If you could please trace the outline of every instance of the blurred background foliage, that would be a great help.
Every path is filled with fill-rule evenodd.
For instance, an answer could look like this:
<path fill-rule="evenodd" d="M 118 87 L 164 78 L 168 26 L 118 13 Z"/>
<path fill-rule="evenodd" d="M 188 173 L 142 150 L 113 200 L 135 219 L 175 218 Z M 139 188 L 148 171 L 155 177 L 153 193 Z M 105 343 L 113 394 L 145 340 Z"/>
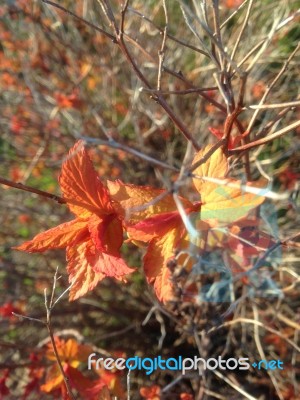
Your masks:
<path fill-rule="evenodd" d="M 62 162 L 75 141 L 82 136 L 105 140 L 110 139 L 180 168 L 186 149 L 186 141 L 158 104 L 154 102 L 126 61 L 113 41 L 86 24 L 63 11 L 35 0 L 3 1 L 0 6 L 0 175 L 4 178 L 59 195 L 58 177 Z M 11 248 L 41 232 L 71 218 L 66 207 L 44 198 L 2 185 L 0 189 L 0 308 L 1 312 L 0 333 L 1 358 L 0 371 L 14 370 L 8 381 L 13 398 L 18 398 L 28 380 L 27 364 L 31 353 L 37 352 L 47 337 L 46 329 L 26 320 L 21 320 L 11 315 L 11 311 L 44 319 L 44 287 L 50 291 L 57 266 L 62 277 L 58 282 L 58 294 L 68 286 L 64 251 L 54 251 L 44 254 L 30 255 L 15 251 Z M 127 285 L 106 280 L 87 296 L 71 304 L 63 298 L 52 317 L 55 334 L 78 339 L 112 351 L 122 350 L 128 354 L 190 356 L 195 352 L 194 340 L 181 329 L 195 318 L 193 305 L 178 306 L 179 325 L 163 314 L 151 314 L 146 324 L 142 323 L 155 302 L 153 295 L 145 283 L 142 271 L 131 276 Z M 226 115 L 210 102 L 210 98 L 224 104 L 213 76 L 216 68 L 209 58 L 199 52 L 199 40 L 187 26 L 178 3 L 174 0 L 169 3 L 169 29 L 162 86 L 163 90 L 176 91 L 188 89 L 181 76 L 198 88 L 209 88 L 206 99 L 195 93 L 184 95 L 166 95 L 169 104 L 202 145 L 217 141 L 207 128 L 212 127 L 222 131 Z M 254 2 L 248 25 L 235 57 L 238 62 L 260 41 L 268 35 L 275 20 L 284 21 L 296 15 L 273 35 L 264 52 L 251 71 L 247 84 L 245 104 L 258 104 L 263 94 L 300 40 L 299 1 L 259 0 Z M 299 127 L 284 136 L 251 152 L 252 173 L 257 179 L 261 174 L 257 161 L 266 174 L 274 178 L 273 185 L 275 192 L 291 191 L 292 202 L 274 202 L 278 217 L 276 222 L 281 236 L 288 237 L 296 232 L 299 221 L 296 192 L 299 178 Z M 161 2 L 132 0 L 128 9 L 125 25 L 128 47 L 134 59 L 152 85 L 156 88 L 158 53 L 160 49 L 165 18 Z M 165 170 L 158 170 L 144 160 L 122 150 L 94 144 L 90 149 L 90 156 L 101 179 L 120 179 L 128 183 L 162 187 L 176 179 L 176 173 Z M 285 250 L 280 271 L 273 277 L 281 286 L 292 286 L 277 303 L 263 299 L 255 299 L 261 318 L 287 337 L 297 341 L 298 330 L 291 324 L 275 319 L 276 309 L 299 325 L 299 297 L 293 272 L 299 263 L 299 255 L 294 248 Z M 268 374 L 262 371 L 235 378 L 255 396 L 261 399 L 275 399 L 279 390 L 284 400 L 299 398 L 294 386 L 300 371 L 292 366 L 293 349 L 280 341 L 279 351 L 290 367 L 276 377 L 278 389 L 277 393 Z M 228 343 L 228 354 L 237 355 L 240 343 L 258 355 L 252 331 L 237 325 L 236 329 L 217 331 L 207 346 L 207 356 Z M 267 103 L 280 103 L 299 99 L 299 57 L 298 53 L 271 93 Z M 105 30 L 112 32 L 96 0 L 64 1 L 58 3 L 80 17 Z M 230 20 L 221 32 L 226 47 L 232 51 L 245 16 L 246 5 Z M 201 322 L 205 328 L 211 327 L 220 321 L 229 304 L 202 304 Z M 196 393 L 198 383 L 185 380 L 173 386 L 168 396 L 175 398 L 180 392 Z M 220 19 L 224 21 L 244 2 L 237 0 L 220 1 Z M 260 111 L 253 128 L 257 131 L 277 116 L 278 108 Z M 142 253 L 129 244 L 124 244 L 124 255 L 130 264 L 140 268 Z M 233 398 L 235 391 L 223 382 L 219 390 L 214 387 L 217 377 L 209 377 L 211 390 L 226 398 Z M 275 126 L 278 130 L 300 118 L 299 107 L 295 107 Z M 271 358 L 278 356 L 278 342 L 269 337 L 264 349 Z M 157 374 L 151 379 L 163 387 L 172 381 L 173 376 L 166 373 Z M 134 389 L 151 383 L 141 374 L 132 378 Z M 247 108 L 239 118 L 246 127 L 254 111 Z M 239 310 L 245 318 L 252 313 L 251 304 L 241 304 Z M 119 24 L 120 20 L 120 1 L 110 1 Z M 235 162 L 232 169 L 238 177 L 243 173 L 241 163 Z M 165 330 L 166 334 L 162 349 L 158 348 L 159 339 Z M 209 37 L 202 32 L 205 45 L 210 46 Z M 235 91 L 238 86 L 238 78 L 231 80 Z M 186 47 L 174 40 L 172 36 L 190 45 Z M 205 399 L 219 398 L 207 392 Z M 249 66 L 255 53 L 244 64 Z M 182 1 L 192 9 L 192 2 Z M 34 393 L 27 398 L 36 398 Z"/>

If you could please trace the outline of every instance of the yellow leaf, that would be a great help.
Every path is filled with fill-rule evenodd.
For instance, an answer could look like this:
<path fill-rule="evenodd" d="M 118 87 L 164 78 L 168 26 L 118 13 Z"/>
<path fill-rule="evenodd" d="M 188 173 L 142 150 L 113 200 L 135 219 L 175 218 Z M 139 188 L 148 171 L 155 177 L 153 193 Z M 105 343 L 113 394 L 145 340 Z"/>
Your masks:
<path fill-rule="evenodd" d="M 218 148 L 209 158 L 206 162 L 197 167 L 192 173 L 200 177 L 205 176 L 210 177 L 223 178 L 227 174 L 228 166 L 228 162 L 221 148 Z M 194 158 L 192 165 L 194 165 L 206 155 L 211 149 L 214 145 L 208 145 L 197 153 Z M 202 194 L 203 190 L 205 193 L 209 190 L 205 187 L 207 183 L 197 177 L 198 178 L 193 178 L 193 182 L 198 192 Z"/>
<path fill-rule="evenodd" d="M 206 162 L 195 169 L 194 174 L 198 176 L 193 178 L 193 182 L 200 195 L 202 204 L 201 209 L 200 219 L 205 221 L 211 219 L 215 219 L 223 223 L 229 223 L 244 217 L 254 208 L 261 204 L 266 199 L 262 196 L 246 192 L 242 187 L 242 182 L 234 179 L 224 179 L 228 169 L 228 162 L 221 148 L 218 148 Z M 195 165 L 213 146 L 208 146 L 198 152 L 193 161 Z M 205 178 L 216 178 L 220 179 L 222 183 L 215 183 L 204 180 Z M 247 185 L 249 186 L 252 184 L 248 182 Z"/>

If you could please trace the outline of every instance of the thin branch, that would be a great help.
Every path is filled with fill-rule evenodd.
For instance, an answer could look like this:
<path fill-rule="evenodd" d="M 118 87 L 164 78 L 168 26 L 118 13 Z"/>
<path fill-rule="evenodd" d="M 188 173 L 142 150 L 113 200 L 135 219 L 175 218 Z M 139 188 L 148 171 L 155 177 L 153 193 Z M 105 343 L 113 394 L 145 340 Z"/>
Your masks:
<path fill-rule="evenodd" d="M 232 102 L 228 95 L 225 91 L 223 86 L 220 81 L 217 73 L 213 73 L 213 78 L 214 78 L 221 95 L 222 95 L 223 98 L 226 105 L 227 110 L 227 114 L 229 114 L 231 109 L 232 103 Z"/>
<path fill-rule="evenodd" d="M 105 140 L 83 136 L 79 137 L 88 143 L 93 143 L 105 146 L 111 147 L 111 148 L 123 150 L 123 151 L 133 155 L 146 161 L 165 169 L 168 169 L 174 171 L 179 172 L 179 169 L 166 163 L 165 163 L 145 154 L 133 148 L 117 142 L 113 139 Z"/>
<path fill-rule="evenodd" d="M 223 179 L 204 176 L 200 176 L 194 175 L 194 178 L 197 178 L 207 182 L 215 183 L 217 185 L 221 185 L 232 188 L 241 190 L 241 192 L 249 193 L 268 198 L 275 200 L 287 200 L 289 197 L 289 193 L 285 192 L 281 193 L 272 192 L 269 187 L 257 187 L 241 184 L 243 183 L 238 183 L 229 179 Z"/>
<path fill-rule="evenodd" d="M 276 132 L 262 139 L 260 139 L 245 145 L 234 148 L 236 149 L 229 150 L 229 154 L 233 154 L 259 146 L 270 142 L 284 135 L 292 130 L 297 128 L 300 124 L 300 120 L 299 120 Z M 259 132 L 258 135 L 259 137 Z"/>
<path fill-rule="evenodd" d="M 244 324 L 242 323 L 248 324 L 257 325 L 261 327 L 267 331 L 274 334 L 279 337 L 293 347 L 296 351 L 300 352 L 300 347 L 298 346 L 292 341 L 283 334 L 280 332 L 266 325 L 259 321 L 258 321 L 248 318 L 246 318 L 240 317 L 230 321 L 227 321 L 217 326 L 211 328 L 206 332 L 207 336 L 215 332 L 220 329 L 221 329 L 237 324 Z"/>
<path fill-rule="evenodd" d="M 219 45 L 218 51 L 220 68 L 223 73 L 224 69 L 224 60 L 222 56 L 222 54 L 220 50 L 224 48 L 222 41 L 220 26 L 219 4 L 219 0 L 213 0 L 212 2 L 213 10 L 213 14 L 214 28 L 215 32 L 213 36 L 216 36 L 217 41 Z"/>
<path fill-rule="evenodd" d="M 280 121 L 281 121 L 286 114 L 291 111 L 295 111 L 295 108 L 291 107 L 287 107 L 276 114 L 271 121 L 266 124 L 259 133 L 256 134 L 255 139 L 256 140 L 262 138 L 266 136 L 268 132 L 270 132 L 273 127 Z"/>
<path fill-rule="evenodd" d="M 239 75 L 241 75 L 243 71 L 239 68 L 238 64 L 236 64 L 234 60 L 232 60 L 230 56 L 224 49 L 211 31 L 210 28 L 199 19 L 197 19 L 198 22 L 202 28 L 210 38 L 212 44 L 214 44 L 218 49 L 223 58 L 227 60 L 227 61 L 238 74 Z M 206 45 L 205 44 L 194 28 L 191 24 L 190 18 L 192 17 L 195 18 L 195 15 L 192 15 L 190 10 L 182 3 L 181 4 L 181 9 L 185 18 L 185 20 L 187 24 L 191 30 L 201 42 L 204 47 Z M 220 68 L 220 66 L 218 61 L 211 53 L 211 59 L 216 62 L 217 67 Z M 187 12 L 189 14 L 189 18 L 187 14 Z"/>
<path fill-rule="evenodd" d="M 187 176 L 190 176 L 192 172 L 205 162 L 209 160 L 209 159 L 214 153 L 217 149 L 224 145 L 225 141 L 225 139 L 221 139 L 211 147 L 211 148 L 202 158 L 190 167 L 187 171 Z"/>
<path fill-rule="evenodd" d="M 63 11 L 86 24 L 94 29 L 99 32 L 103 34 L 111 39 L 113 43 L 117 43 L 117 39 L 116 36 L 110 34 L 97 26 L 82 18 L 78 16 L 71 11 L 50 0 L 41 0 L 45 3 L 50 5 Z M 164 71 L 180 80 L 186 84 L 190 89 L 195 89 L 192 83 L 187 80 L 182 74 L 181 72 L 176 72 L 164 66 Z M 199 91 L 199 95 L 212 104 L 218 109 L 225 113 L 226 113 L 226 109 L 222 105 L 205 93 L 205 91 Z M 188 47 L 195 51 L 199 52 L 209 57 L 209 55 L 193 46 L 179 40 L 175 38 L 171 35 L 168 35 L 168 39 L 169 38 L 179 43 L 184 46 Z M 141 46 L 137 42 L 124 32 L 123 31 L 123 36 L 141 50 L 145 55 L 146 53 L 145 49 L 141 49 Z M 143 18 L 149 22 L 152 20 L 149 20 L 144 16 L 136 11 L 133 12 L 140 14 Z M 152 62 L 154 60 L 151 55 L 147 53 L 147 56 L 151 58 Z M 159 31 L 163 32 L 164 31 L 157 27 Z M 97 1 L 101 4 L 100 0 Z M 147 84 L 146 86 L 151 89 Z M 130 7 L 127 8 L 132 10 Z"/>
<path fill-rule="evenodd" d="M 261 360 L 265 360 L 266 358 L 264 350 L 262 346 L 259 334 L 259 325 L 255 324 L 254 325 L 254 338 L 258 352 L 260 356 Z M 279 389 L 276 379 L 272 370 L 267 370 L 267 372 L 272 382 L 275 389 L 280 400 L 284 400 L 284 399 Z M 255 320 L 259 321 L 258 311 L 256 305 L 252 304 L 254 319 Z"/>
<path fill-rule="evenodd" d="M 26 319 L 30 321 L 35 322 L 41 323 L 45 325 L 46 324 L 45 321 L 44 321 L 40 319 L 35 318 L 27 316 L 13 312 L 12 311 L 12 315 L 16 316 L 17 317 L 22 319 Z"/>
<path fill-rule="evenodd" d="M 116 43 L 116 39 L 114 35 L 112 35 L 109 33 L 90 22 L 80 17 L 71 11 L 64 7 L 50 0 L 41 0 L 43 3 L 48 4 L 70 15 L 76 19 L 79 20 L 97 31 L 103 34 L 110 39 L 115 43 Z"/>
<path fill-rule="evenodd" d="M 111 8 L 110 3 L 105 0 L 97 0 L 101 7 L 104 14 L 108 20 L 111 26 L 113 26 L 113 28 L 115 32 L 116 37 L 118 36 L 119 32 L 113 12 Z"/>
<path fill-rule="evenodd" d="M 163 6 L 165 17 L 165 27 L 163 33 L 163 38 L 161 48 L 159 52 L 158 51 L 159 61 L 158 69 L 157 86 L 157 91 L 160 92 L 161 88 L 161 84 L 162 74 L 164 62 L 166 45 L 167 34 L 168 26 L 168 13 L 166 4 L 165 0 L 161 0 L 163 1 Z"/>
<path fill-rule="evenodd" d="M 125 17 L 128 7 L 129 3 L 129 0 L 125 0 L 125 2 L 122 8 L 121 13 L 121 25 L 120 30 L 121 34 L 124 34 L 125 30 L 124 31 Z"/>
<path fill-rule="evenodd" d="M 253 0 L 250 0 L 247 10 L 245 18 L 237 39 L 234 46 L 233 50 L 231 54 L 231 58 L 234 59 L 237 49 L 241 41 L 241 39 L 243 35 L 249 21 L 251 11 L 253 4 Z"/>
<path fill-rule="evenodd" d="M 167 32 L 167 37 L 171 40 L 183 46 L 191 49 L 192 50 L 202 54 L 208 57 L 210 57 L 209 54 L 202 50 L 179 39 L 168 33 Z M 164 29 L 158 26 L 151 20 L 144 15 L 130 7 L 127 9 L 139 16 L 144 20 L 148 22 L 154 27 L 163 35 Z"/>
<path fill-rule="evenodd" d="M 226 24 L 233 18 L 234 18 L 239 11 L 244 7 L 249 0 L 245 0 L 229 17 L 220 25 L 220 29 L 223 29 Z"/>
<path fill-rule="evenodd" d="M 113 22 L 110 18 L 110 13 L 107 13 L 106 15 L 110 22 L 114 27 L 118 45 L 121 51 L 136 74 L 137 76 L 146 87 L 150 89 L 152 88 L 148 80 L 142 72 L 134 60 L 125 44 L 123 36 L 123 32 L 120 32 L 117 27 L 113 23 Z M 196 140 L 181 120 L 174 112 L 167 103 L 162 95 L 157 95 L 153 96 L 154 100 L 158 102 L 166 112 L 170 118 L 187 140 L 192 142 L 195 149 L 199 151 L 200 147 Z M 102 2 L 105 0 L 97 0 Z M 107 4 L 106 0 L 105 2 L 106 6 Z"/>
<path fill-rule="evenodd" d="M 66 204 L 67 201 L 63 198 L 59 196 L 28 186 L 21 183 L 12 182 L 12 181 L 0 177 L 0 184 L 11 187 L 21 190 L 36 194 L 43 197 L 48 198 L 55 201 L 60 204 Z"/>
<path fill-rule="evenodd" d="M 259 105 L 261 104 L 255 105 L 251 105 L 244 108 L 245 109 L 255 109 L 253 110 L 260 109 L 273 109 L 289 107 L 293 107 L 300 106 L 300 101 L 298 100 L 299 101 L 294 101 L 281 103 L 273 104 L 265 104 Z"/>
<path fill-rule="evenodd" d="M 246 399 L 253 400 L 257 400 L 257 398 L 252 396 L 249 394 L 237 384 L 227 377 L 222 374 L 218 371 L 216 370 L 212 370 L 213 373 L 228 384 L 230 386 L 236 390 L 238 392 L 243 395 Z"/>
<path fill-rule="evenodd" d="M 255 45 L 249 52 L 241 61 L 238 65 L 239 67 L 243 65 L 251 56 L 252 54 L 256 52 L 258 48 L 262 46 L 269 39 L 269 35 L 268 35 Z M 296 12 L 279 23 L 275 29 L 275 33 L 277 33 L 280 29 L 286 25 L 300 14 L 300 10 L 297 10 Z M 234 71 L 233 76 L 235 73 Z"/>
<path fill-rule="evenodd" d="M 76 398 L 73 393 L 70 384 L 69 379 L 66 374 L 59 356 L 54 336 L 52 329 L 51 320 L 51 314 L 53 306 L 53 302 L 56 285 L 57 279 L 57 269 L 54 276 L 52 291 L 51 294 L 50 302 L 48 304 L 47 293 L 47 289 L 44 290 L 45 305 L 46 313 L 46 325 L 50 338 L 52 346 L 58 366 L 63 378 L 66 388 L 67 392 L 69 396 L 72 400 L 76 400 Z"/>
<path fill-rule="evenodd" d="M 195 88 L 183 90 L 164 90 L 150 89 L 142 87 L 138 90 L 141 92 L 144 92 L 157 94 L 172 95 L 172 94 L 179 95 L 185 95 L 193 93 L 199 93 L 209 91 L 214 91 L 218 90 L 218 87 L 214 86 L 213 87 L 203 88 Z"/>
<path fill-rule="evenodd" d="M 300 41 L 294 50 L 290 55 L 278 73 L 270 84 L 262 97 L 261 101 L 259 102 L 259 106 L 262 106 L 269 95 L 271 91 L 281 77 L 285 72 L 287 69 L 290 62 L 293 58 L 299 49 L 300 47 Z M 257 108 L 254 113 L 248 125 L 247 130 L 249 132 L 251 131 L 257 117 L 261 108 Z"/>

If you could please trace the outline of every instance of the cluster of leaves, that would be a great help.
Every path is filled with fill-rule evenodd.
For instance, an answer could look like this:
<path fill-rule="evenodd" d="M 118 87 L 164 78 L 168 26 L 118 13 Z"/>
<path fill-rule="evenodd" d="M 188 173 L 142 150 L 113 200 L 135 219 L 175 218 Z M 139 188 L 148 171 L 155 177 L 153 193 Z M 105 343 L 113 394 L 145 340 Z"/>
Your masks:
<path fill-rule="evenodd" d="M 83 0 L 46 5 L 38 1 L 17 0 L 0 6 L 1 176 L 10 179 L 10 186 L 33 192 L 40 197 L 1 187 L 2 214 L 0 244 L 1 283 L 5 289 L 0 305 L 2 347 L 0 378 L 0 396 L 24 398 L 70 398 L 64 377 L 68 378 L 71 389 L 81 398 L 90 400 L 126 397 L 125 376 L 101 370 L 86 371 L 87 356 L 94 348 L 90 341 L 116 355 L 116 350 L 128 354 L 155 354 L 212 357 L 221 353 L 258 358 L 282 358 L 286 370 L 272 373 L 251 371 L 245 376 L 227 377 L 206 375 L 204 379 L 178 379 L 171 373 L 156 372 L 149 383 L 144 376 L 131 377 L 134 390 L 133 398 L 190 400 L 197 396 L 230 398 L 243 386 L 242 394 L 289 400 L 297 398 L 295 361 L 299 323 L 296 317 L 298 275 L 293 267 L 297 256 L 294 239 L 298 208 L 293 197 L 296 193 L 299 176 L 296 140 L 299 134 L 299 97 L 294 83 L 298 76 L 295 56 L 299 38 L 297 2 L 235 0 L 195 3 L 182 2 L 171 10 L 167 3 L 131 1 L 122 6 L 116 1 L 99 0 L 100 7 Z M 41 253 L 49 249 L 66 249 L 68 281 L 65 274 L 57 282 L 57 290 L 69 288 L 71 304 L 60 302 L 53 312 L 53 322 L 60 338 L 55 339 L 57 354 L 53 356 L 53 343 L 45 345 L 44 333 L 31 325 L 43 320 L 44 288 L 50 286 L 58 264 L 65 265 L 63 252 L 54 252 L 30 257 L 10 249 L 25 240 L 18 250 Z M 72 147 L 62 166 L 59 181 L 63 197 L 55 196 L 61 161 Z M 19 314 L 32 316 L 32 323 L 18 318 Z M 60 224 L 71 211 L 74 220 Z M 82 135 L 86 142 L 96 144 L 87 151 Z M 49 203 L 51 197 L 66 207 Z M 282 302 L 274 309 L 274 298 Z M 30 240 L 33 233 L 46 230 Z M 251 380 L 258 389 L 248 386 Z M 273 205 L 268 196 L 278 201 Z"/>
<path fill-rule="evenodd" d="M 193 203 L 182 197 L 174 197 L 180 203 L 186 219 L 185 224 L 173 196 L 162 190 L 146 187 L 125 184 L 120 181 L 108 181 L 106 186 L 101 182 L 94 169 L 82 142 L 78 142 L 71 150 L 63 166 L 59 180 L 64 200 L 76 218 L 72 221 L 65 223 L 38 235 L 32 240 L 25 243 L 15 249 L 31 252 L 42 252 L 49 249 L 66 248 L 67 254 L 69 280 L 71 284 L 70 300 L 75 300 L 94 288 L 104 277 L 113 277 L 123 281 L 124 276 L 132 272 L 120 255 L 120 248 L 123 242 L 123 228 L 132 242 L 139 241 L 146 242 L 148 246 L 144 259 L 144 271 L 148 281 L 152 285 L 159 300 L 163 302 L 170 301 L 174 295 L 168 264 L 174 259 L 176 252 L 185 252 L 185 257 L 181 262 L 186 265 L 190 257 L 188 253 L 192 241 L 194 257 L 200 261 L 206 248 L 206 241 L 203 237 L 203 232 L 209 232 L 210 228 L 218 227 L 220 223 L 231 223 L 242 218 L 252 209 L 263 202 L 265 197 L 243 192 L 240 182 L 232 179 L 225 181 L 227 186 L 221 187 L 216 183 L 204 181 L 204 178 L 225 178 L 228 168 L 227 160 L 222 150 L 218 149 L 207 161 L 194 169 L 194 185 L 198 193 L 199 200 Z M 192 166 L 205 157 L 211 149 L 211 146 L 196 153 Z M 190 218 L 197 227 L 198 236 L 193 241 L 187 225 Z M 242 243 L 242 254 L 246 252 Z M 215 250 L 212 245 L 210 251 Z M 190 271 L 194 265 L 190 265 Z"/>

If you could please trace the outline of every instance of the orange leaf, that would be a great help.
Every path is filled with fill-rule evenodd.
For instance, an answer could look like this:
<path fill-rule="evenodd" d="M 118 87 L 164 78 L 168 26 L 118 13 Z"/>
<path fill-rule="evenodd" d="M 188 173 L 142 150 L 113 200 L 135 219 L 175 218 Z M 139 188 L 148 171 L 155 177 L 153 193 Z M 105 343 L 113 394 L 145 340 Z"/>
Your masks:
<path fill-rule="evenodd" d="M 101 378 L 97 380 L 92 380 L 86 377 L 77 369 L 69 365 L 66 366 L 65 372 L 69 380 L 71 387 L 74 387 L 82 397 L 86 400 L 99 400 L 98 394 L 102 392 L 102 389 L 106 386 L 104 381 Z"/>
<path fill-rule="evenodd" d="M 60 359 L 63 364 L 67 363 L 77 368 L 80 362 L 86 362 L 88 355 L 92 352 L 92 348 L 88 345 L 84 345 L 79 343 L 74 339 L 63 340 L 58 337 L 55 337 L 55 342 L 58 354 Z M 48 343 L 48 348 L 46 352 L 46 356 L 49 360 L 56 361 L 56 357 L 53 350 L 52 343 Z"/>
<path fill-rule="evenodd" d="M 148 247 L 147 251 L 144 257 L 144 269 L 147 280 L 153 286 L 158 299 L 164 302 L 171 300 L 173 292 L 170 277 L 170 271 L 167 264 L 170 258 L 173 257 L 178 242 L 184 233 L 185 229 L 180 215 L 178 211 L 173 211 L 162 213 L 146 219 L 132 226 L 127 227 L 128 234 L 133 240 L 150 241 Z M 185 211 L 189 214 L 201 206 L 197 204 Z"/>
<path fill-rule="evenodd" d="M 168 195 L 161 199 L 162 192 L 152 188 L 146 187 L 142 188 L 131 185 L 124 185 L 119 182 L 109 182 L 108 187 L 112 196 L 121 206 L 125 212 L 132 207 L 133 209 L 129 219 L 132 224 L 128 224 L 127 229 L 130 240 L 149 242 L 148 247 L 144 260 L 144 269 L 148 282 L 152 284 L 159 300 L 166 302 L 172 298 L 172 284 L 170 280 L 170 273 L 167 263 L 173 257 L 177 246 L 187 248 L 191 241 L 172 196 Z M 219 222 L 232 222 L 246 215 L 252 209 L 263 202 L 264 197 L 242 192 L 238 180 L 229 180 L 236 188 L 205 180 L 207 178 L 215 178 L 223 180 L 226 176 L 228 169 L 228 161 L 223 151 L 219 148 L 202 164 L 195 169 L 193 181 L 197 190 L 201 196 L 200 201 L 193 204 L 185 199 L 180 199 L 187 216 L 194 216 L 197 220 L 194 227 L 202 232 L 202 237 L 198 239 L 199 252 L 204 246 L 205 242 L 204 237 L 207 233 L 210 226 L 216 227 Z M 207 146 L 196 154 L 193 164 L 197 163 L 211 150 L 212 146 Z M 144 203 L 145 208 L 141 208 Z"/>
<path fill-rule="evenodd" d="M 82 296 L 92 289 L 106 276 L 122 279 L 124 275 L 132 272 L 120 255 L 120 248 L 123 242 L 123 230 L 121 217 L 114 207 L 107 188 L 101 183 L 94 169 L 87 152 L 80 141 L 70 150 L 68 159 L 64 162 L 59 182 L 70 210 L 78 217 L 72 221 L 60 225 L 45 232 L 39 234 L 32 240 L 24 243 L 16 249 L 31 252 L 42 252 L 48 249 L 61 248 L 66 248 L 68 265 L 69 280 L 72 284 L 70 295 L 70 300 L 74 300 Z"/>
<path fill-rule="evenodd" d="M 100 215 L 103 215 L 115 212 L 107 188 L 101 183 L 86 150 L 83 145 L 83 141 L 78 141 L 70 151 L 67 160 L 63 163 L 62 170 L 59 181 L 64 197 L 66 200 L 71 211 L 80 218 L 84 218 L 89 216 L 93 213 Z"/>
<path fill-rule="evenodd" d="M 93 290 L 99 282 L 105 278 L 105 275 L 94 271 L 88 260 L 86 256 L 87 246 L 91 241 L 86 241 L 75 247 L 67 247 L 67 259 L 68 263 L 67 270 L 69 274 L 69 281 L 73 284 L 70 293 L 69 298 L 71 301 L 79 298 L 86 294 L 89 291 Z"/>
<path fill-rule="evenodd" d="M 85 238 L 88 234 L 87 223 L 88 220 L 75 219 L 75 220 L 62 224 L 56 227 L 41 233 L 35 236 L 32 240 L 25 242 L 21 245 L 17 247 L 12 247 L 15 249 L 30 252 L 43 252 L 49 249 L 64 248 L 69 245 L 75 244 L 81 239 Z"/>
<path fill-rule="evenodd" d="M 78 389 L 86 387 L 90 388 L 94 383 L 86 378 L 78 371 L 76 369 L 81 363 L 86 362 L 88 355 L 92 352 L 92 348 L 87 345 L 82 345 L 73 339 L 63 340 L 55 336 L 55 341 L 57 352 L 65 373 L 69 378 L 76 376 L 76 380 L 75 384 L 70 378 L 70 384 Z M 56 363 L 48 369 L 46 379 L 46 383 L 41 386 L 41 390 L 48 393 L 61 387 L 64 387 L 64 380 L 60 370 L 57 364 L 56 357 L 53 350 L 52 343 L 49 343 L 46 353 L 46 357 Z"/>
<path fill-rule="evenodd" d="M 104 386 L 100 392 L 99 395 L 99 399 L 97 400 L 112 400 L 112 398 L 110 394 L 109 389 L 106 387 L 108 386 Z"/>
<path fill-rule="evenodd" d="M 114 207 L 118 208 L 119 213 L 123 213 L 127 219 L 132 223 L 154 216 L 154 215 L 168 212 L 177 211 L 177 208 L 172 195 L 168 194 L 167 191 L 157 189 L 147 186 L 140 186 L 124 184 L 119 180 L 115 181 L 108 181 L 107 185 L 112 199 L 119 203 Z M 180 199 L 185 208 L 191 207 L 193 205 L 188 200 L 181 198 Z"/>
<path fill-rule="evenodd" d="M 135 243 L 140 241 L 149 242 L 148 248 L 144 258 L 144 270 L 148 281 L 153 287 L 158 298 L 162 301 L 169 301 L 172 297 L 172 285 L 170 279 L 170 272 L 167 265 L 168 260 L 173 256 L 176 245 L 184 230 L 184 226 L 176 205 L 174 201 L 173 196 L 164 191 L 152 188 L 147 186 L 141 187 L 133 185 L 126 185 L 119 181 L 108 182 L 108 187 L 112 198 L 117 201 L 121 208 L 119 212 L 123 212 L 126 219 L 126 211 L 130 224 L 126 227 L 129 238 Z M 200 208 L 199 204 L 194 205 L 186 199 L 180 198 L 182 204 L 188 214 Z"/>
<path fill-rule="evenodd" d="M 140 389 L 140 393 L 143 398 L 147 400 L 160 400 L 160 393 L 161 391 L 159 386 L 157 385 L 153 385 L 149 387 L 141 387 Z"/>
<path fill-rule="evenodd" d="M 182 230 L 175 228 L 168 231 L 164 236 L 152 239 L 149 244 L 147 252 L 144 258 L 144 269 L 148 282 L 153 285 L 156 295 L 160 301 L 166 302 L 172 299 L 173 293 L 172 283 L 170 279 L 170 271 L 167 265 L 168 260 L 174 256 L 175 247 L 183 232 L 183 228 Z"/>
<path fill-rule="evenodd" d="M 90 218 L 88 226 L 92 241 L 98 250 L 104 252 L 118 256 L 119 256 L 119 250 L 123 242 L 123 230 L 121 225 L 120 220 L 116 219 L 114 215 L 112 214 L 104 218 L 100 218 L 94 215 Z"/>
<path fill-rule="evenodd" d="M 41 385 L 40 390 L 49 393 L 54 390 L 59 388 L 62 384 L 64 385 L 63 377 L 57 365 L 53 365 L 48 371 L 46 376 L 46 380 L 45 384 Z"/>
<path fill-rule="evenodd" d="M 131 273 L 133 270 L 127 266 L 124 260 L 119 256 L 117 256 L 98 251 L 93 244 L 89 243 L 86 249 L 86 258 L 96 273 L 100 273 L 101 275 L 113 277 L 117 279 L 122 279 L 124 275 Z"/>
<path fill-rule="evenodd" d="M 165 235 L 169 231 L 177 226 L 182 226 L 182 220 L 177 210 L 173 212 L 159 214 L 141 221 L 136 224 L 132 226 L 128 226 L 127 229 L 129 236 L 138 240 L 147 242 L 155 237 L 161 236 Z"/>

